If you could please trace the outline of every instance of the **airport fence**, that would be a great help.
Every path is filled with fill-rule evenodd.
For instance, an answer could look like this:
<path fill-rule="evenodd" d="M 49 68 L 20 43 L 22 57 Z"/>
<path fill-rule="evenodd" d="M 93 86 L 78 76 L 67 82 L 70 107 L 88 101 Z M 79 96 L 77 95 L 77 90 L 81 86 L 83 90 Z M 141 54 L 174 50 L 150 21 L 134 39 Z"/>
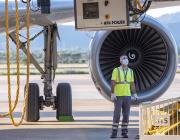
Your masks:
<path fill-rule="evenodd" d="M 143 140 L 158 140 L 160 139 L 167 140 L 165 139 L 169 140 L 173 139 L 174 140 L 180 140 L 180 98 L 176 98 L 174 99 L 170 99 L 153 103 L 151 102 L 142 103 L 140 107 L 140 138 Z"/>

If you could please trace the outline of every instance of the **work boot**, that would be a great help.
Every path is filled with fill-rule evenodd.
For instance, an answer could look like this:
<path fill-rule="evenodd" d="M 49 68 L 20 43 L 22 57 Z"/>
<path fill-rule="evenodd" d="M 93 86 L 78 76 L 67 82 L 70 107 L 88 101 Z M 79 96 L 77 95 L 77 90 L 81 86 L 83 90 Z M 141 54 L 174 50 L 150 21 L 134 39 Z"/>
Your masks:
<path fill-rule="evenodd" d="M 128 138 L 128 134 L 127 133 L 125 134 L 126 133 L 122 134 L 122 138 Z"/>
<path fill-rule="evenodd" d="M 126 129 L 122 129 L 122 134 L 121 132 L 122 138 L 128 138 L 128 130 Z"/>
<path fill-rule="evenodd" d="M 111 134 L 110 138 L 116 138 L 117 136 L 117 130 L 112 130 L 112 134 Z"/>
<path fill-rule="evenodd" d="M 138 135 L 136 135 L 135 139 L 140 139 L 140 136 Z"/>

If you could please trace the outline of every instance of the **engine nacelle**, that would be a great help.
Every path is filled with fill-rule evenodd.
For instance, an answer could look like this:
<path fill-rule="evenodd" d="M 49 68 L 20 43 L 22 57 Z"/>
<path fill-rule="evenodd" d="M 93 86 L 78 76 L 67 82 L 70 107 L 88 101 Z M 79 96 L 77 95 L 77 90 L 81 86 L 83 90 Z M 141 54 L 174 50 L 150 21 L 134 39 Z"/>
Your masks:
<path fill-rule="evenodd" d="M 141 29 L 129 29 L 110 31 L 100 31 L 95 33 L 94 37 L 91 42 L 90 63 L 91 76 L 96 86 L 99 91 L 106 99 L 110 100 L 110 94 L 111 92 L 110 85 L 112 70 L 120 65 L 119 62 L 119 58 L 121 54 L 127 54 L 129 61 L 129 67 L 133 69 L 135 77 L 135 82 L 139 97 L 138 103 L 149 101 L 153 101 L 162 95 L 168 88 L 172 82 L 174 78 L 176 72 L 177 64 L 177 49 L 176 44 L 170 32 L 167 31 L 160 23 L 150 16 L 146 16 L 142 22 L 142 26 Z"/>

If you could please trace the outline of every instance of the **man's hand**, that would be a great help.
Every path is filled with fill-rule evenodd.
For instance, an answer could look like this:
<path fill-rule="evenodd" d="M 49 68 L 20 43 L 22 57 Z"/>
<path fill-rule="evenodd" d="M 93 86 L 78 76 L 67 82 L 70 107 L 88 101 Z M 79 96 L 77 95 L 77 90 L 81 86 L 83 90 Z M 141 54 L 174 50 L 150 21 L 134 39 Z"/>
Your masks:
<path fill-rule="evenodd" d="M 117 100 L 117 98 L 115 94 L 113 93 L 111 93 L 111 101 L 113 101 Z"/>
<path fill-rule="evenodd" d="M 133 93 L 135 94 L 132 94 L 131 98 L 132 96 L 132 100 L 137 101 L 138 100 L 138 96 L 137 93 Z"/>

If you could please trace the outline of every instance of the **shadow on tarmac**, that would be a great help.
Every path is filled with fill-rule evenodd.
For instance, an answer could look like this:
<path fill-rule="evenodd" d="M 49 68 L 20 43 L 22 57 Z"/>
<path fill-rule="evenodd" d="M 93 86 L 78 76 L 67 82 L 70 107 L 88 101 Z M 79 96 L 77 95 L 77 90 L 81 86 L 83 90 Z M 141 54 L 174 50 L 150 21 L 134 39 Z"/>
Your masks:
<path fill-rule="evenodd" d="M 15 129 L 1 130 L 0 133 L 0 140 L 110 140 L 111 129 L 107 128 L 63 128 L 43 129 L 45 128 L 39 129 L 34 128 L 32 129 Z M 130 128 L 129 131 L 129 136 L 128 140 L 134 140 L 137 133 L 138 133 L 138 129 L 132 128 Z M 118 138 L 116 139 L 122 139 L 120 135 L 120 129 L 119 131 Z"/>
<path fill-rule="evenodd" d="M 3 126 L 9 129 L 0 130 L 0 140 L 110 140 L 110 139 L 112 120 L 111 120 L 113 113 L 112 111 L 74 111 L 73 114 L 75 121 L 71 122 L 58 122 L 55 117 L 57 112 L 53 111 L 55 112 L 41 112 L 40 117 L 41 115 L 42 121 L 36 122 L 35 123 L 31 122 L 26 123 L 26 122 L 22 124 L 22 127 L 26 127 L 26 128 L 22 128 L 20 127 L 16 129 L 13 129 L 15 128 L 11 126 L 11 123 L 6 121 L 2 123 L 0 121 L 0 126 Z M 136 135 L 138 134 L 138 124 L 139 120 L 137 120 L 137 117 L 139 113 L 138 111 L 131 111 L 131 117 L 135 115 L 136 119 L 130 120 L 129 127 L 129 136 L 128 140 L 134 140 Z M 22 114 L 19 112 L 15 112 L 14 114 L 15 118 L 19 118 Z M 119 128 L 119 135 L 117 139 L 122 139 L 120 133 L 121 133 Z M 53 118 L 54 116 L 54 120 L 47 121 L 52 118 Z"/>

